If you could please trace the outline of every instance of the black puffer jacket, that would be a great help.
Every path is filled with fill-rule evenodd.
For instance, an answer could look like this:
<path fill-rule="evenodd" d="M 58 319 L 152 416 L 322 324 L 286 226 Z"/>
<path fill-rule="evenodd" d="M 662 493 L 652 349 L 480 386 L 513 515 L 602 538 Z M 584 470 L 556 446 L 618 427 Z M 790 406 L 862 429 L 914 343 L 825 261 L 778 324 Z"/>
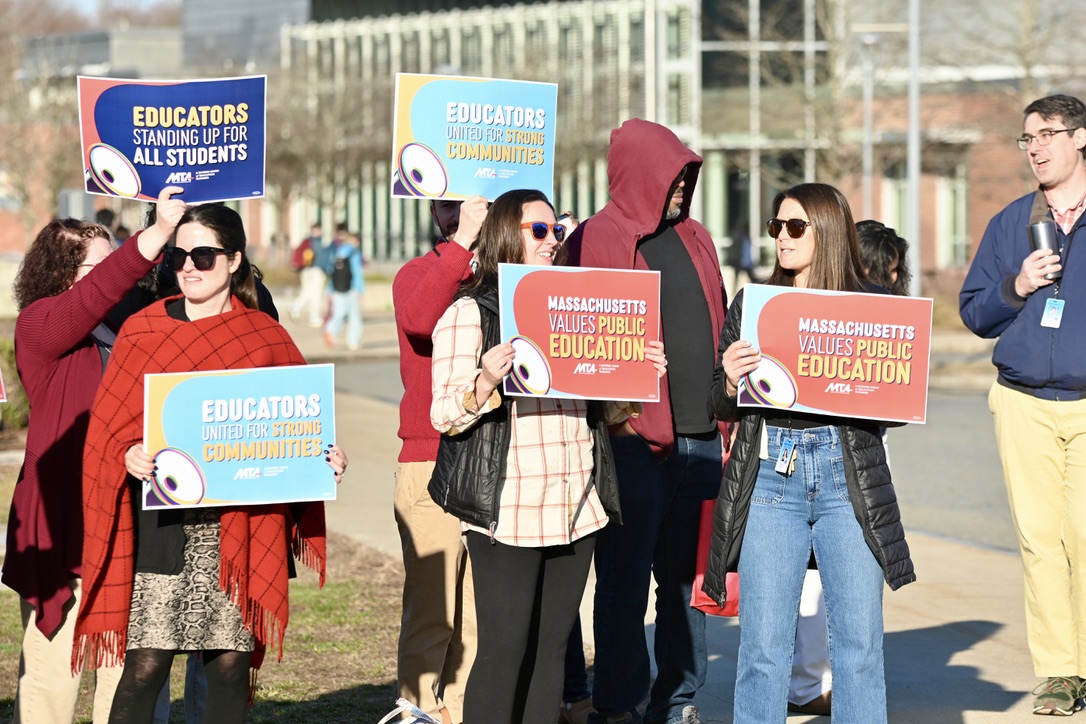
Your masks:
<path fill-rule="evenodd" d="M 444 510 L 460 520 L 488 530 L 493 534 L 497 526 L 501 493 L 504 482 L 511 432 L 511 401 L 502 393 L 502 404 L 483 415 L 475 425 L 456 435 L 442 435 L 434 471 L 428 486 L 429 495 Z M 593 433 L 594 466 L 592 480 L 604 510 L 612 522 L 621 524 L 617 479 L 602 402 L 587 401 L 587 422 Z M 486 287 L 474 297 L 479 307 L 484 351 L 500 343 L 500 321 L 496 288 Z"/>
<path fill-rule="evenodd" d="M 851 424 L 839 426 L 845 472 L 850 499 L 867 543 L 883 570 L 886 583 L 894 590 L 916 579 L 887 462 L 879 424 L 855 419 Z M 714 510 L 712 538 L 703 590 L 723 607 L 725 599 L 725 572 L 737 570 L 751 500 L 759 467 L 760 438 L 764 428 L 764 417 L 757 408 L 737 407 L 737 398 L 726 395 L 724 369 L 718 361 L 709 405 L 720 420 L 741 421 Z M 719 349 L 721 354 L 740 337 L 743 297 L 740 291 L 729 309 L 721 335 Z"/>

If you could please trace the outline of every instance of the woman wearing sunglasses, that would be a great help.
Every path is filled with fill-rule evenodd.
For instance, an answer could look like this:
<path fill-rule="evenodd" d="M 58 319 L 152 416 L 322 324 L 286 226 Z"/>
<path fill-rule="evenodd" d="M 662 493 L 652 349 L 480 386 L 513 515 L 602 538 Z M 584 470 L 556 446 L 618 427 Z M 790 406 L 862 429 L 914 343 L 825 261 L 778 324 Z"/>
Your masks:
<path fill-rule="evenodd" d="M 443 433 L 429 493 L 446 511 L 462 520 L 473 573 L 478 625 L 478 649 L 465 692 L 464 721 L 473 724 L 554 724 L 562 700 L 564 654 L 585 586 L 594 545 L 594 533 L 619 513 L 618 495 L 606 426 L 638 412 L 634 404 L 551 398 L 505 397 L 500 384 L 513 365 L 514 346 L 500 340 L 497 295 L 498 263 L 514 263 L 547 266 L 563 262 L 566 226 L 556 223 L 554 209 L 543 193 L 531 189 L 505 192 L 491 205 L 479 235 L 476 273 L 438 323 L 434 331 L 432 423 Z M 666 364 L 660 342 L 645 351 L 661 375 Z"/>
<path fill-rule="evenodd" d="M 287 592 L 291 552 L 324 575 L 325 559 L 324 505 L 320 502 L 143 512 L 139 503 L 140 481 L 155 473 L 155 461 L 142 449 L 144 374 L 298 365 L 306 362 L 286 331 L 268 315 L 258 311 L 253 271 L 245 253 L 246 235 L 239 214 L 220 204 L 203 204 L 184 211 L 164 253 L 182 294 L 159 301 L 129 318 L 121 332 L 91 414 L 85 455 L 83 568 L 87 593 L 78 615 L 74 659 L 81 664 L 124 662 L 110 721 L 116 724 L 151 721 L 157 698 L 177 652 L 202 651 L 208 681 L 207 716 L 215 722 L 243 722 L 250 693 L 250 670 L 259 668 L 268 644 L 281 647 L 288 617 Z M 348 464 L 341 450 L 332 444 L 325 455 L 338 483 Z"/>
<path fill-rule="evenodd" d="M 884 580 L 893 590 L 915 579 L 884 450 L 879 422 L 736 405 L 739 380 L 758 369 L 760 353 L 739 336 L 743 299 L 741 291 L 730 307 L 720 339 L 721 363 L 716 370 L 709 403 L 720 420 L 741 421 L 717 501 L 705 590 L 723 605 L 725 572 L 738 569 L 741 583 L 740 642 L 734 713 L 735 722 L 784 722 L 800 595 L 808 563 L 813 557 L 821 576 L 826 605 L 833 678 L 832 717 L 835 723 L 875 724 L 887 721 L 883 652 L 882 588 Z M 768 284 L 849 292 L 879 290 L 864 284 L 857 235 L 847 201 L 836 188 L 812 182 L 794 187 L 777 195 L 768 229 L 776 244 L 777 260 Z"/>

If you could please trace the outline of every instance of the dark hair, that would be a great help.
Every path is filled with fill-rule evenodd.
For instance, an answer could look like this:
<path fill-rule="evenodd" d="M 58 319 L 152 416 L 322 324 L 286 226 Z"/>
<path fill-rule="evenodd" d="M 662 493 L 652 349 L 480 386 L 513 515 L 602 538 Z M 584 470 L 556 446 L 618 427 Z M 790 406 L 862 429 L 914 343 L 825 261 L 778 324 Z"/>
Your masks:
<path fill-rule="evenodd" d="M 28 249 L 21 264 L 14 283 L 14 296 L 20 312 L 38 299 L 58 295 L 72 286 L 79 266 L 86 257 L 88 242 L 93 238 L 100 237 L 113 244 L 109 230 L 98 224 L 69 218 L 52 220 L 41 230 Z"/>
<path fill-rule="evenodd" d="M 237 212 L 224 205 L 217 203 L 207 203 L 187 208 L 177 224 L 168 241 L 168 245 L 175 246 L 177 234 L 181 227 L 190 223 L 198 224 L 210 230 L 215 236 L 220 245 L 229 252 L 228 258 L 232 260 L 235 254 L 241 254 L 241 264 L 231 277 L 230 291 L 238 297 L 246 307 L 254 310 L 259 309 L 255 282 L 256 269 L 249 261 L 245 253 L 246 245 L 246 237 L 242 219 Z"/>
<path fill-rule="evenodd" d="M 875 220 L 864 220 L 856 224 L 860 246 L 861 260 L 865 274 L 868 280 L 885 288 L 897 295 L 907 296 L 911 275 L 907 263 L 908 243 L 892 229 Z M 897 281 L 890 278 L 890 267 L 897 262 Z"/>
<path fill-rule="evenodd" d="M 335 226 L 335 232 L 341 232 L 348 233 L 348 224 L 345 222 L 338 222 Z"/>
<path fill-rule="evenodd" d="M 554 207 L 543 192 L 530 189 L 518 189 L 503 193 L 490 205 L 485 219 L 480 229 L 476 255 L 478 265 L 473 278 L 465 287 L 470 291 L 497 285 L 498 263 L 524 263 L 524 241 L 520 226 L 522 222 L 524 205 L 538 201 L 546 203 L 553 211 Z M 561 265 L 566 259 L 566 247 L 561 243 L 556 252 L 554 265 Z"/>
<path fill-rule="evenodd" d="M 1076 97 L 1058 94 L 1036 100 L 1029 104 L 1022 113 L 1024 117 L 1036 113 L 1046 120 L 1058 120 L 1063 122 L 1067 128 L 1086 128 L 1086 105 Z M 1080 150 L 1086 157 L 1086 147 Z"/>
<path fill-rule="evenodd" d="M 773 203 L 773 216 L 777 215 L 785 199 L 792 199 L 799 203 L 808 216 L 815 243 L 813 258 L 807 279 L 809 288 L 839 291 L 858 291 L 861 287 L 862 270 L 857 234 L 849 204 L 841 192 L 832 186 L 820 183 L 804 183 L 777 194 Z M 782 286 L 794 286 L 794 272 L 782 268 L 778 259 L 767 283 Z"/>
<path fill-rule="evenodd" d="M 102 208 L 95 212 L 95 222 L 108 228 L 112 228 L 116 217 L 115 212 L 108 208 Z"/>

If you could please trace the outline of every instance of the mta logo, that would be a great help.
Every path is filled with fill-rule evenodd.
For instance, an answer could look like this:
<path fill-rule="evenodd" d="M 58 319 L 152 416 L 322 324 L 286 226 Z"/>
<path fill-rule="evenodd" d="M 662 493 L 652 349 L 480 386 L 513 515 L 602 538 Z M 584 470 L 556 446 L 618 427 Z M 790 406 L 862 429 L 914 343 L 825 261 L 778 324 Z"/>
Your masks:
<path fill-rule="evenodd" d="M 597 368 L 595 363 L 581 362 L 583 363 L 578 363 L 574 370 L 573 374 L 591 374 L 593 375 L 597 373 Z"/>
<path fill-rule="evenodd" d="M 243 480 L 260 479 L 260 467 L 247 467 L 238 469 L 233 478 L 235 480 Z"/>
<path fill-rule="evenodd" d="M 487 167 L 481 167 L 476 170 L 474 177 L 477 178 L 482 178 L 493 179 L 497 177 L 496 169 Z"/>
<path fill-rule="evenodd" d="M 829 383 L 823 392 L 832 393 L 850 394 L 852 391 L 850 383 L 834 382 L 836 383 Z"/>
<path fill-rule="evenodd" d="M 166 177 L 165 184 L 180 184 L 191 183 L 193 179 L 193 172 L 173 172 Z"/>

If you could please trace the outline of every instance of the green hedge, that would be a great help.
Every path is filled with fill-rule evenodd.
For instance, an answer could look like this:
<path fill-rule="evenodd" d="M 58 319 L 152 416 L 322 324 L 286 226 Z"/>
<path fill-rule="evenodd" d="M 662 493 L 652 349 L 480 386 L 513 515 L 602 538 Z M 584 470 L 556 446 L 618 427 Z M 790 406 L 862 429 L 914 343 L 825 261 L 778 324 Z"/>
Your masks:
<path fill-rule="evenodd" d="M 25 429 L 29 419 L 29 404 L 17 373 L 15 361 L 14 342 L 12 336 L 0 337 L 0 368 L 7 397 L 7 403 L 0 403 L 0 429 Z"/>

